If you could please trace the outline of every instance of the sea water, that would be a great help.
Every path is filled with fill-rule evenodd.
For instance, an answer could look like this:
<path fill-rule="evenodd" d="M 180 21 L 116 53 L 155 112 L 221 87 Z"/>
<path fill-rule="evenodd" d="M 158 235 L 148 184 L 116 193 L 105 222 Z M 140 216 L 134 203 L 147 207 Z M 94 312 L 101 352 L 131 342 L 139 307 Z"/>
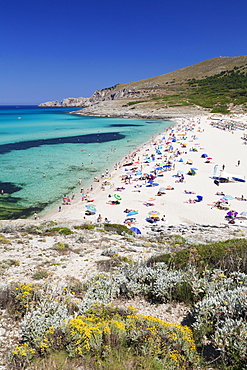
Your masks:
<path fill-rule="evenodd" d="M 69 195 L 79 187 L 86 187 L 93 183 L 93 178 L 98 177 L 135 148 L 149 140 L 153 136 L 163 131 L 174 123 L 170 121 L 157 120 L 87 117 L 68 113 L 77 110 L 76 108 L 51 108 L 32 106 L 0 106 L 0 153 L 1 157 L 0 166 L 0 219 L 26 217 L 35 211 L 44 213 L 60 201 L 64 195 Z M 82 185 L 77 184 L 81 178 Z"/>

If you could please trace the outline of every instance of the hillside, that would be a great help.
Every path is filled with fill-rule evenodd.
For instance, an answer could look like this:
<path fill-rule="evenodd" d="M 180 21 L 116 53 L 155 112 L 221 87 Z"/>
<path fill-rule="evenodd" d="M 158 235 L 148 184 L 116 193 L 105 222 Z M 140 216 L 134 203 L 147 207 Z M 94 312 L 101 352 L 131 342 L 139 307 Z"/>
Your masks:
<path fill-rule="evenodd" d="M 176 107 L 180 108 L 181 113 L 187 112 L 189 107 L 197 108 L 211 112 L 229 113 L 230 112 L 246 112 L 247 80 L 246 74 L 247 68 L 247 56 L 241 56 L 237 57 L 219 57 L 211 59 L 162 75 L 138 81 L 116 85 L 111 87 L 96 91 L 90 98 L 69 98 L 62 100 L 61 104 L 57 101 L 40 104 L 43 106 L 76 106 L 89 107 L 81 114 L 109 115 L 136 116 L 136 110 L 133 113 L 133 109 L 140 109 L 140 116 L 143 113 L 147 115 L 154 111 Z M 106 104 L 95 107 L 96 103 L 114 101 L 112 105 Z M 119 111 L 114 113 L 114 109 Z"/>
<path fill-rule="evenodd" d="M 209 59 L 199 63 L 162 75 L 138 81 L 125 84 L 121 84 L 117 85 L 117 89 L 121 89 L 125 88 L 130 89 L 155 89 L 159 88 L 167 90 L 167 84 L 169 87 L 169 84 L 176 85 L 183 83 L 192 78 L 199 79 L 215 75 L 222 72 L 222 71 L 231 70 L 235 67 L 239 67 L 245 65 L 245 72 L 247 69 L 247 56 L 239 56 L 237 57 L 220 57 Z"/>

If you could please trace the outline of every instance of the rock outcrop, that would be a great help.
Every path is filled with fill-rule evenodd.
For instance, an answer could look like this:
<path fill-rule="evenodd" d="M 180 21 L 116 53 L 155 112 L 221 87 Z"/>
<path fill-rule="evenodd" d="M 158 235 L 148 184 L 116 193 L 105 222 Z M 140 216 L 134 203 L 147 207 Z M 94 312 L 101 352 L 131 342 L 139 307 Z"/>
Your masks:
<path fill-rule="evenodd" d="M 77 98 L 67 98 L 62 100 L 61 102 L 61 106 L 64 107 L 83 107 L 88 106 L 89 98 L 86 98 L 81 97 Z"/>
<path fill-rule="evenodd" d="M 80 98 L 69 98 L 63 99 L 60 103 L 57 101 L 52 101 L 43 103 L 38 106 L 43 107 L 54 107 L 58 106 L 63 107 L 89 107 L 99 102 L 112 100 L 116 100 L 128 98 L 139 98 L 150 94 L 150 89 L 149 91 L 137 90 L 130 90 L 126 88 L 120 89 L 118 91 L 117 87 L 118 85 L 112 86 L 114 87 L 107 88 L 100 90 L 96 90 L 90 98 L 78 97 Z"/>
<path fill-rule="evenodd" d="M 38 106 L 42 107 L 60 107 L 61 105 L 58 100 L 54 101 L 51 101 L 43 103 Z"/>

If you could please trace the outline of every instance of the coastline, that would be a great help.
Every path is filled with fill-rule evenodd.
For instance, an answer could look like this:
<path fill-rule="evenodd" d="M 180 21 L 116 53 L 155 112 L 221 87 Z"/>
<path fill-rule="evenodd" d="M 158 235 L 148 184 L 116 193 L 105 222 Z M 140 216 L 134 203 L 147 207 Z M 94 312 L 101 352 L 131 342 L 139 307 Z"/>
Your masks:
<path fill-rule="evenodd" d="M 214 166 L 218 164 L 219 168 L 224 164 L 227 171 L 238 176 L 247 175 L 247 167 L 245 160 L 247 148 L 241 139 L 244 131 L 235 129 L 230 131 L 217 129 L 211 126 L 209 116 L 194 116 L 185 118 L 177 117 L 175 121 L 176 125 L 153 138 L 148 142 L 132 151 L 128 159 L 132 157 L 137 171 L 152 172 L 159 163 L 164 161 L 164 156 L 168 157 L 165 149 L 160 158 L 156 157 L 154 163 L 145 164 L 143 160 L 155 147 L 154 143 L 164 145 L 163 136 L 173 132 L 179 136 L 180 126 L 184 124 L 190 128 L 186 142 L 188 149 L 182 151 L 184 163 L 179 161 L 177 156 L 172 159 L 173 170 L 162 173 L 164 176 L 158 176 L 154 179 L 159 185 L 155 187 L 148 187 L 143 180 L 136 180 L 136 175 L 133 173 L 130 183 L 123 182 L 120 177 L 131 171 L 126 171 L 128 166 L 124 167 L 123 163 L 127 158 L 123 158 L 117 167 L 113 167 L 105 177 L 98 182 L 93 182 L 93 190 L 86 189 L 86 198 L 93 202 L 82 201 L 77 193 L 71 205 L 62 206 L 61 212 L 55 211 L 45 215 L 42 219 L 63 222 L 74 222 L 96 223 L 99 213 L 104 221 L 106 217 L 112 223 L 124 224 L 126 217 L 125 208 L 139 212 L 133 217 L 135 221 L 127 226 L 139 228 L 143 234 L 148 233 L 153 226 L 161 227 L 166 229 L 173 226 L 203 224 L 219 226 L 226 226 L 225 212 L 211 206 L 220 198 L 214 194 L 219 190 L 234 198 L 228 203 L 240 213 L 247 210 L 247 203 L 234 199 L 242 196 L 247 197 L 247 190 L 246 183 L 235 182 L 216 186 L 211 178 L 213 173 Z M 161 217 L 165 216 L 164 220 L 152 225 L 147 222 L 148 213 L 153 210 L 159 212 Z M 193 160 L 193 166 L 199 170 L 195 176 L 188 176 L 187 173 L 191 166 L 185 164 L 190 156 Z M 94 214 L 89 216 L 85 215 L 86 205 L 94 205 L 98 211 Z M 171 185 L 175 190 L 167 190 L 163 196 L 157 196 L 158 188 Z M 185 181 L 182 185 L 176 182 L 177 171 L 184 171 Z M 195 204 L 188 204 L 189 200 L 197 195 L 203 196 L 203 201 Z M 212 159 L 211 163 L 205 164 L 201 157 L 202 152 L 208 153 Z M 118 205 L 108 204 L 113 200 L 115 195 L 119 195 L 122 199 Z M 247 124 L 247 116 L 241 116 L 237 119 Z M 194 196 L 183 193 L 185 189 L 195 192 Z M 244 220 L 239 220 L 240 227 L 246 227 L 247 225 Z M 191 152 L 189 146 L 196 146 L 197 152 Z M 104 181 L 108 183 L 103 191 L 101 188 Z M 148 202 L 154 205 L 149 207 L 143 205 Z M 115 189 L 122 187 L 126 188 L 120 192 Z M 197 136 L 199 139 L 192 140 L 190 136 Z M 241 165 L 237 167 L 235 162 L 239 160 Z M 174 152 L 170 151 L 169 155 L 174 156 Z M 139 157 L 139 161 L 134 159 Z"/>

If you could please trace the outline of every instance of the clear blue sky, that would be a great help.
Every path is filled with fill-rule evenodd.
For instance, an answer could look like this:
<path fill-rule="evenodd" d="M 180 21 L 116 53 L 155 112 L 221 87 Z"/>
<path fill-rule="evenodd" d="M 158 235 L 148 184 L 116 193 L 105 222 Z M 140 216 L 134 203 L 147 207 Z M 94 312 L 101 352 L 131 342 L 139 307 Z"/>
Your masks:
<path fill-rule="evenodd" d="M 150 1 L 128 0 L 123 1 L 101 0 L 0 0 L 0 104 L 38 104 L 45 101 L 62 99 L 68 97 L 89 97 L 94 91 L 120 83 L 135 81 L 163 74 L 215 57 L 245 55 L 247 51 L 247 0 L 232 1 L 228 0 L 154 0 Z"/>

